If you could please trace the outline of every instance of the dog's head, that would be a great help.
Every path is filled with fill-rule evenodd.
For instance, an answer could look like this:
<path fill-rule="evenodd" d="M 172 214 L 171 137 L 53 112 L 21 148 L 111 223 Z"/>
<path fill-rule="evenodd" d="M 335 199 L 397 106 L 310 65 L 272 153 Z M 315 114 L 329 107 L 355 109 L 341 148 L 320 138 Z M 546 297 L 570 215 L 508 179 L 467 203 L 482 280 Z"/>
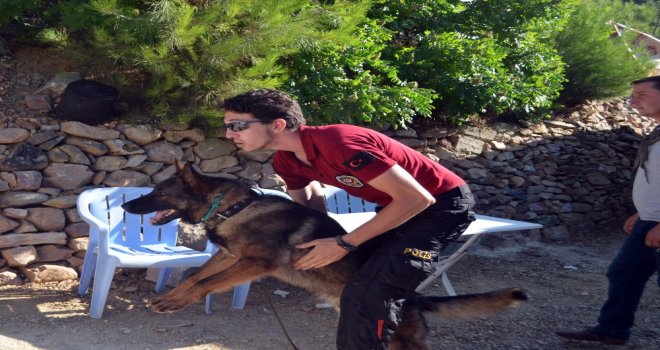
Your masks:
<path fill-rule="evenodd" d="M 191 223 L 200 222 L 210 203 L 207 198 L 215 188 L 221 185 L 218 181 L 210 181 L 208 177 L 199 173 L 187 163 L 177 163 L 177 171 L 176 175 L 156 185 L 151 193 L 123 204 L 122 208 L 129 213 L 138 214 L 157 213 L 152 219 L 151 223 L 155 225 L 161 225 L 178 218 Z"/>

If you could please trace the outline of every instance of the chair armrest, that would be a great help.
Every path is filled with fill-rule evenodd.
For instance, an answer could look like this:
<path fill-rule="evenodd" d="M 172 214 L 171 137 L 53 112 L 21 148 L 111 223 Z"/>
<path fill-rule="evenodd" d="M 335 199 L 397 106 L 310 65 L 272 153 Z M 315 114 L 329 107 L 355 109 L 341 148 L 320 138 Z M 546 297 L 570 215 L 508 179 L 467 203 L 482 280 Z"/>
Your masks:
<path fill-rule="evenodd" d="M 109 226 L 96 217 L 91 213 L 87 204 L 85 203 L 81 203 L 80 198 L 78 199 L 77 208 L 78 212 L 81 218 L 84 221 L 100 230 L 107 231 L 109 230 Z"/>

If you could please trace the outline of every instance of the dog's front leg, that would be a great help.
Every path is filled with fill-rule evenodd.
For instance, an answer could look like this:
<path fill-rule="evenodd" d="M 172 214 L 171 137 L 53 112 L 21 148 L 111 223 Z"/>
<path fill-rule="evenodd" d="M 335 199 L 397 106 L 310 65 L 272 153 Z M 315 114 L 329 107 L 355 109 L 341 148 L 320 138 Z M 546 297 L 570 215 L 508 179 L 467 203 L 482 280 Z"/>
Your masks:
<path fill-rule="evenodd" d="M 240 258 L 235 255 L 230 253 L 224 249 L 223 249 L 214 255 L 195 273 L 180 283 L 175 289 L 182 291 L 190 288 L 200 281 L 219 273 L 229 268 L 238 262 Z"/>
<path fill-rule="evenodd" d="M 268 274 L 274 270 L 274 267 L 268 266 L 265 262 L 253 259 L 240 259 L 228 268 L 223 269 L 213 268 L 213 270 L 207 270 L 208 263 L 203 266 L 202 270 L 183 282 L 181 286 L 176 288 L 164 295 L 156 298 L 151 302 L 149 306 L 153 311 L 161 313 L 169 313 L 184 308 L 199 299 L 214 291 L 223 291 L 243 283 L 248 282 Z"/>

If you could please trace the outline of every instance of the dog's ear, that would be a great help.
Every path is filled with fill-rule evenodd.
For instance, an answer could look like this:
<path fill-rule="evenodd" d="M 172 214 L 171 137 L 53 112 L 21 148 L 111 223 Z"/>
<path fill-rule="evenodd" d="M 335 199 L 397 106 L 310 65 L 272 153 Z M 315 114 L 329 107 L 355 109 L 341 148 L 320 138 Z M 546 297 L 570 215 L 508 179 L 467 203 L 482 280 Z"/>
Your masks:
<path fill-rule="evenodd" d="M 177 172 L 179 173 L 183 173 L 184 168 L 186 167 L 188 163 L 180 160 L 179 159 L 175 159 L 175 163 Z"/>
<path fill-rule="evenodd" d="M 179 163 L 177 160 L 177 168 L 178 168 L 182 178 L 183 178 L 184 182 L 191 186 L 195 186 L 196 182 L 196 175 L 194 170 L 192 166 L 188 163 Z"/>

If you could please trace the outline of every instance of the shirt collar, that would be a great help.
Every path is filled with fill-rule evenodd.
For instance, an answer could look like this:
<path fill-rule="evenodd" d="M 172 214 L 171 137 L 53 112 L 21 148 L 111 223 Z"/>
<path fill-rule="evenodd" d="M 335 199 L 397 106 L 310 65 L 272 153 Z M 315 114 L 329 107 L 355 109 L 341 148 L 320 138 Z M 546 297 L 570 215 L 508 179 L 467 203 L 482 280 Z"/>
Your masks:
<path fill-rule="evenodd" d="M 306 156 L 308 161 L 312 161 L 316 158 L 318 153 L 312 140 L 312 129 L 306 125 L 299 125 L 299 134 L 302 145 Z"/>

